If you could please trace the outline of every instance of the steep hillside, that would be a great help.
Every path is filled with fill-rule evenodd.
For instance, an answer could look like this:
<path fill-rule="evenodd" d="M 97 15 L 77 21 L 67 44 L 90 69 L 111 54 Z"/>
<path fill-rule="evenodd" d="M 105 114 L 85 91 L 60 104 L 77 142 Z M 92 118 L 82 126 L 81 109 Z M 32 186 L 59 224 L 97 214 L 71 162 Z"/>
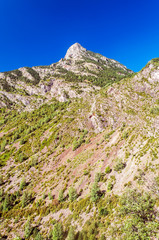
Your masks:
<path fill-rule="evenodd" d="M 159 59 L 153 59 L 138 74 L 126 77 L 131 72 L 117 62 L 88 51 L 76 43 L 68 50 L 64 59 L 49 67 L 55 69 L 53 83 L 46 92 L 40 92 L 40 84 L 46 84 L 47 80 L 43 78 L 39 71 L 40 81 L 38 85 L 24 82 L 26 91 L 28 86 L 39 91 L 35 94 L 27 93 L 24 97 L 32 102 L 28 108 L 21 105 L 21 100 L 15 101 L 11 100 L 14 105 L 11 110 L 11 105 L 1 108 L 0 124 L 1 150 L 0 158 L 1 172 L 0 182 L 1 186 L 0 196 L 1 200 L 0 211 L 1 217 L 0 232 L 4 239 L 92 239 L 159 239 L 158 208 L 159 203 L 158 198 L 159 177 L 158 173 L 159 157 Z M 110 69 L 115 74 L 121 76 L 122 72 L 125 79 L 106 77 L 103 85 L 97 84 L 100 78 L 98 74 L 105 75 L 106 69 Z M 8 94 L 18 96 L 16 88 L 14 84 L 15 92 L 3 90 L 2 96 L 8 98 Z M 102 70 L 92 65 L 92 71 L 88 70 L 89 63 L 98 65 L 102 59 Z M 66 77 L 68 72 L 58 70 L 64 68 L 72 74 L 70 80 Z M 95 74 L 96 82 L 89 77 Z M 11 85 L 11 81 L 8 77 L 7 83 Z M 7 104 L 4 97 L 3 105 Z M 16 85 L 19 80 L 15 79 Z M 77 60 L 82 62 L 77 64 Z"/>

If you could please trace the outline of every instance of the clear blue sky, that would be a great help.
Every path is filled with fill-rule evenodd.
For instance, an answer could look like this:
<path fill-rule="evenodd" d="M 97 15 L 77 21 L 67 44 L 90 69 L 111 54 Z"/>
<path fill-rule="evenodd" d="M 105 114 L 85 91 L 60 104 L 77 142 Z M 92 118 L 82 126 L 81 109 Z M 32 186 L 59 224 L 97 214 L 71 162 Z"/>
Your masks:
<path fill-rule="evenodd" d="M 153 0 L 149 1 L 145 0 L 83 0 L 78 1 L 50 0 L 0 0 L 0 72 L 16 69 L 23 66 L 29 66 L 48 65 L 57 61 L 65 55 L 66 51 L 73 43 L 78 42 L 84 47 L 92 51 L 100 53 L 107 57 L 115 59 L 134 71 L 138 71 L 151 59 L 159 56 L 159 0 Z"/>

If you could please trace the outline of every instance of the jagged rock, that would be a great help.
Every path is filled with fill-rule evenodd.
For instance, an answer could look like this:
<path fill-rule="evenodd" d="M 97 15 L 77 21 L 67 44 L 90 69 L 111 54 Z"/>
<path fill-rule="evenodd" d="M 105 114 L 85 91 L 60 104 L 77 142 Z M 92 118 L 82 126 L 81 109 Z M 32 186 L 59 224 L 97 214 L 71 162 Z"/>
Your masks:
<path fill-rule="evenodd" d="M 74 44 L 68 49 L 66 54 L 65 57 L 66 60 L 72 59 L 76 60 L 74 59 L 79 59 L 83 56 L 84 56 L 87 51 L 86 49 L 82 47 L 79 43 L 76 43 Z"/>

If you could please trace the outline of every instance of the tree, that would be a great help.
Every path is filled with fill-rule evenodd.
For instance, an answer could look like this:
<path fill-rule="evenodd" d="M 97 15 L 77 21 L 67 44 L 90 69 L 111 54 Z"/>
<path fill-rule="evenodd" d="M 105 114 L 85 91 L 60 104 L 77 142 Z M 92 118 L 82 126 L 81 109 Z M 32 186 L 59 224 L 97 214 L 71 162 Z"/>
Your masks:
<path fill-rule="evenodd" d="M 7 194 L 3 203 L 3 211 L 8 211 L 9 209 L 10 203 L 10 199 L 8 194 Z"/>
<path fill-rule="evenodd" d="M 155 202 L 148 193 L 143 193 L 136 190 L 127 190 L 122 196 L 120 200 L 121 204 L 121 212 L 124 214 L 130 214 L 136 216 L 138 216 L 145 221 L 152 219 L 154 216 L 154 212 L 153 207 L 154 209 Z"/>
<path fill-rule="evenodd" d="M 101 177 L 101 173 L 99 172 L 100 173 L 96 173 L 95 178 L 95 182 L 100 182 Z"/>
<path fill-rule="evenodd" d="M 75 199 L 76 201 L 77 195 L 76 189 L 75 189 L 72 187 L 70 187 L 69 190 L 69 199 L 72 203 Z"/>
<path fill-rule="evenodd" d="M 59 191 L 58 199 L 61 203 L 64 199 L 64 194 L 62 193 L 64 193 L 62 189 Z"/>
<path fill-rule="evenodd" d="M 75 235 L 74 228 L 71 226 L 68 233 L 66 240 L 75 240 Z"/>
<path fill-rule="evenodd" d="M 32 197 L 32 192 L 26 192 L 26 190 L 23 194 L 21 202 L 21 204 L 23 208 L 31 201 Z"/>
<path fill-rule="evenodd" d="M 2 185 L 4 181 L 3 178 L 2 174 L 1 176 L 0 174 L 0 185 Z"/>
<path fill-rule="evenodd" d="M 25 225 L 25 238 L 28 238 L 31 234 L 33 228 L 32 228 L 31 224 L 30 217 L 29 217 Z"/>
<path fill-rule="evenodd" d="M 63 229 L 61 223 L 56 223 L 54 226 L 52 234 L 52 240 L 62 240 L 63 238 Z"/>
<path fill-rule="evenodd" d="M 26 181 L 24 177 L 23 177 L 20 183 L 20 190 L 23 190 L 26 185 Z"/>
<path fill-rule="evenodd" d="M 40 232 L 38 232 L 35 238 L 35 240 L 43 240 L 42 236 L 41 236 Z"/>
<path fill-rule="evenodd" d="M 120 211 L 123 216 L 124 216 L 125 220 L 121 229 L 124 234 L 123 240 L 145 239 L 149 239 L 154 236 L 159 226 L 158 222 L 156 221 L 155 220 L 155 212 L 154 208 L 155 202 L 151 197 L 149 193 L 146 193 L 140 192 L 136 190 L 128 190 L 121 196 L 120 203 Z"/>
<path fill-rule="evenodd" d="M 91 190 L 91 201 L 96 202 L 99 198 L 99 189 L 100 191 L 98 184 L 98 182 L 94 182 L 94 183 Z"/>

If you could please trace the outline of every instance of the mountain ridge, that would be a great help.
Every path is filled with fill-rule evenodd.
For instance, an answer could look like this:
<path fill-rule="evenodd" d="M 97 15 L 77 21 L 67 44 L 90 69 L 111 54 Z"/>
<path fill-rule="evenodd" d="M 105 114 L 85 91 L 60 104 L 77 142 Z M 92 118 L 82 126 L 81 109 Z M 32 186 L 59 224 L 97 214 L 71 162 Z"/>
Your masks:
<path fill-rule="evenodd" d="M 81 84 L 84 81 L 86 86 L 86 79 L 89 86 L 93 85 L 98 86 L 103 86 L 112 82 L 118 81 L 124 77 L 132 74 L 132 71 L 128 70 L 125 66 L 115 61 L 94 53 L 86 50 L 81 45 L 76 43 L 69 48 L 65 56 L 65 58 L 56 63 L 46 66 L 27 68 L 29 67 L 23 67 L 16 70 L 11 71 L 3 73 L 0 73 L 0 90 L 1 106 L 6 106 L 17 104 L 21 105 L 21 109 L 24 108 L 27 110 L 32 109 L 39 105 L 39 101 L 43 103 L 48 101 L 52 96 L 57 97 L 55 92 L 59 91 L 60 97 L 58 97 L 58 100 L 63 101 L 67 100 L 64 93 L 63 94 L 65 85 L 68 85 L 67 82 L 73 82 Z M 70 54 L 75 53 L 74 57 L 70 57 Z M 78 96 L 74 91 L 73 96 Z M 64 85 L 61 90 L 60 85 Z M 38 96 L 38 101 L 36 100 L 36 96 Z M 69 96 L 70 89 L 67 93 Z M 58 83 L 59 85 L 59 89 L 57 89 Z M 39 100 L 39 96 L 42 98 Z M 73 95 L 71 93 L 70 97 Z"/>

